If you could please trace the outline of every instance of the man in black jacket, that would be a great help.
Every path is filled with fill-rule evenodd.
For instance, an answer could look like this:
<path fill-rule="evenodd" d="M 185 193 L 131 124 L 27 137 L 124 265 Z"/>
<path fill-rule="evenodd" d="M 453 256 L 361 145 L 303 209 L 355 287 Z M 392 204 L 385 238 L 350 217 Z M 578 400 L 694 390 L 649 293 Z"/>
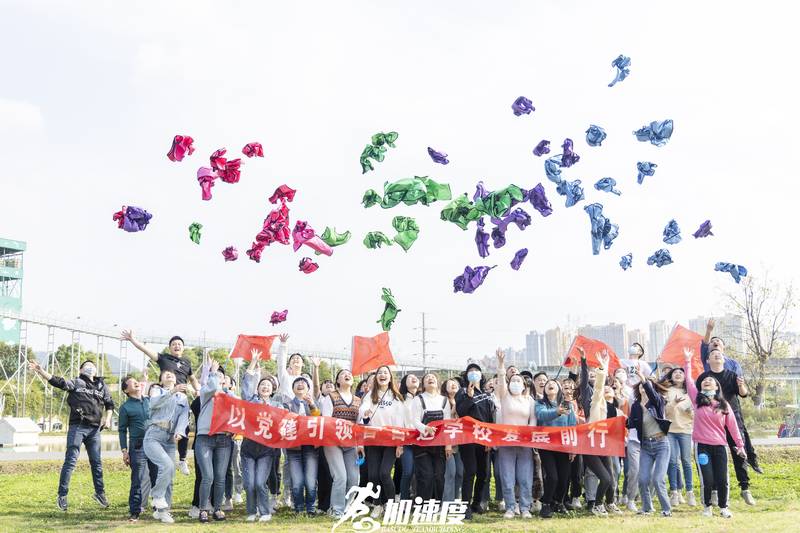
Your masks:
<path fill-rule="evenodd" d="M 70 480 L 79 456 L 81 443 L 85 446 L 89 459 L 95 492 L 93 497 L 102 507 L 107 508 L 109 504 L 105 496 L 101 458 L 101 442 L 100 433 L 102 429 L 111 427 L 111 418 L 114 407 L 111 395 L 102 378 L 96 376 L 97 368 L 93 362 L 87 360 L 81 364 L 79 377 L 71 380 L 49 374 L 35 361 L 29 362 L 29 368 L 55 387 L 64 390 L 68 393 L 67 402 L 70 408 L 69 425 L 65 458 L 60 474 L 57 504 L 60 510 L 66 511 L 68 506 L 67 497 Z"/>

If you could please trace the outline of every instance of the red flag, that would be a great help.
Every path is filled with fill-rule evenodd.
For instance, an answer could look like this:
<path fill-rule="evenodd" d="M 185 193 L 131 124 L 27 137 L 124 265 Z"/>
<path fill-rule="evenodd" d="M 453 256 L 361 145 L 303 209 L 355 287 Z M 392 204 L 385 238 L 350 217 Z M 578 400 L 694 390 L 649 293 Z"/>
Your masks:
<path fill-rule="evenodd" d="M 255 348 L 262 352 L 261 360 L 270 360 L 272 355 L 270 351 L 272 344 L 279 335 L 267 336 L 262 336 L 246 335 L 240 334 L 232 351 L 230 357 L 235 359 L 240 358 L 246 361 L 251 361 L 251 349 Z"/>
<path fill-rule="evenodd" d="M 394 359 L 389 347 L 389 339 L 388 332 L 384 332 L 374 337 L 367 337 L 353 336 L 352 348 L 351 371 L 355 376 L 378 368 L 384 365 L 395 365 Z"/>
<path fill-rule="evenodd" d="M 683 368 L 685 361 L 684 348 L 690 348 L 694 353 L 692 359 L 692 372 L 695 379 L 704 371 L 701 359 L 701 345 L 703 338 L 701 335 L 676 323 L 659 357 L 659 361 Z"/>
<path fill-rule="evenodd" d="M 574 340 L 570 348 L 563 364 L 565 367 L 579 366 L 580 362 L 581 356 L 577 349 L 579 346 L 583 349 L 585 353 L 588 366 L 597 368 L 601 365 L 596 356 L 604 350 L 609 354 L 609 368 L 606 368 L 608 375 L 613 375 L 616 369 L 621 367 L 620 361 L 614 350 L 609 346 L 601 341 L 578 335 Z"/>

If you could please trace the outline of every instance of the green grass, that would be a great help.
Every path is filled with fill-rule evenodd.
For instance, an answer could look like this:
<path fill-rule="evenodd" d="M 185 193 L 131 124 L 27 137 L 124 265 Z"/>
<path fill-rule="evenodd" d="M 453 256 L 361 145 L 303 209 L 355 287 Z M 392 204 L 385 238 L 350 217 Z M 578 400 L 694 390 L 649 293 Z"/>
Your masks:
<path fill-rule="evenodd" d="M 87 461 L 80 461 L 72 480 L 67 514 L 56 510 L 55 501 L 60 463 L 49 461 L 0 463 L 0 532 L 15 531 L 27 533 L 41 531 L 156 531 L 250 531 L 256 528 L 263 529 L 265 525 L 245 523 L 243 506 L 229 513 L 227 522 L 203 526 L 185 515 L 191 500 L 193 478 L 177 474 L 175 480 L 176 524 L 162 525 L 147 517 L 133 525 L 127 522 L 127 496 L 129 485 L 129 472 L 119 460 L 104 461 L 106 489 L 111 505 L 110 509 L 100 509 L 91 498 L 93 490 Z M 684 533 L 697 529 L 705 533 L 729 531 L 796 531 L 800 514 L 800 449 L 773 447 L 759 450 L 766 473 L 762 476 L 754 475 L 752 490 L 759 503 L 756 507 L 747 507 L 738 495 L 738 486 L 731 485 L 733 520 L 702 518 L 698 508 L 679 507 L 672 518 L 640 517 L 629 514 L 603 519 L 585 515 L 544 521 L 536 518 L 531 521 L 503 520 L 495 511 L 479 517 L 465 527 L 446 530 L 453 533 L 462 532 L 516 531 L 569 532 L 599 530 L 618 532 L 656 530 L 661 533 L 674 531 Z M 280 511 L 266 528 L 272 531 L 290 531 L 306 533 L 330 531 L 332 520 L 326 517 L 296 518 L 284 509 Z M 336 532 L 351 533 L 353 529 L 344 524 Z"/>

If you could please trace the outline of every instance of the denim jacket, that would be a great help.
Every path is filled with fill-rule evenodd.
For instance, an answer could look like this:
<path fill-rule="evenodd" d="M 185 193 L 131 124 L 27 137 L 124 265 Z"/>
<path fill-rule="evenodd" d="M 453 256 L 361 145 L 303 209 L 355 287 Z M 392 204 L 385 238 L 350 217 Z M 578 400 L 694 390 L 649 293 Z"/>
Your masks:
<path fill-rule="evenodd" d="M 153 389 L 155 395 L 150 397 L 150 413 L 149 426 L 157 426 L 168 431 L 170 435 L 178 434 L 185 438 L 185 431 L 189 421 L 189 406 L 187 396 L 180 392 L 172 393 L 159 387 Z"/>

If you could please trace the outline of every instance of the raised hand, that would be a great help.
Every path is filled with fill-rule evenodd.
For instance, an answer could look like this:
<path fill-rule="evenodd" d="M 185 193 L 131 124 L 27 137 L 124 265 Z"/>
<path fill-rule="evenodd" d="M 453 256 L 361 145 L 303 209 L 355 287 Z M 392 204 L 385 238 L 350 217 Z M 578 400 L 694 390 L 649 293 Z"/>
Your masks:
<path fill-rule="evenodd" d="M 708 322 L 706 327 L 708 331 L 713 331 L 713 330 L 715 326 L 715 319 L 713 318 L 709 318 Z"/>
<path fill-rule="evenodd" d="M 211 360 L 210 365 L 210 373 L 214 374 L 218 371 L 220 364 L 215 360 Z"/>
<path fill-rule="evenodd" d="M 283 343 L 287 342 L 289 335 L 284 333 L 279 336 L 280 341 Z"/>
<path fill-rule="evenodd" d="M 252 348 L 250 354 L 251 352 L 251 361 L 253 365 L 256 365 L 262 354 L 262 352 L 256 348 Z"/>
<path fill-rule="evenodd" d="M 691 360 L 693 356 L 693 350 L 687 347 L 683 347 L 684 356 L 686 361 L 691 361 Z"/>
<path fill-rule="evenodd" d="M 318 368 L 320 365 L 322 361 L 323 360 L 319 357 L 315 356 L 310 358 L 311 361 L 314 366 L 314 367 Z"/>
<path fill-rule="evenodd" d="M 498 348 L 497 347 L 496 354 L 499 366 L 504 364 L 505 354 L 502 349 Z"/>
<path fill-rule="evenodd" d="M 173 388 L 173 393 L 178 393 L 176 392 L 184 393 L 185 395 L 188 385 L 184 383 L 185 384 L 176 384 Z"/>
<path fill-rule="evenodd" d="M 602 368 L 607 370 L 608 369 L 609 357 L 607 350 L 603 350 L 602 353 L 600 353 L 596 354 L 597 359 L 599 362 Z"/>
<path fill-rule="evenodd" d="M 133 335 L 133 331 L 131 330 L 123 330 L 121 333 L 121 339 L 124 340 L 128 341 L 132 341 L 134 337 Z"/>
<path fill-rule="evenodd" d="M 41 365 L 36 361 L 30 361 L 29 360 L 28 365 L 29 370 L 33 371 L 38 373 L 41 369 Z"/>
<path fill-rule="evenodd" d="M 580 355 L 582 360 L 584 360 L 586 359 L 586 355 L 584 350 L 582 347 L 578 346 L 577 345 L 576 349 Z"/>

